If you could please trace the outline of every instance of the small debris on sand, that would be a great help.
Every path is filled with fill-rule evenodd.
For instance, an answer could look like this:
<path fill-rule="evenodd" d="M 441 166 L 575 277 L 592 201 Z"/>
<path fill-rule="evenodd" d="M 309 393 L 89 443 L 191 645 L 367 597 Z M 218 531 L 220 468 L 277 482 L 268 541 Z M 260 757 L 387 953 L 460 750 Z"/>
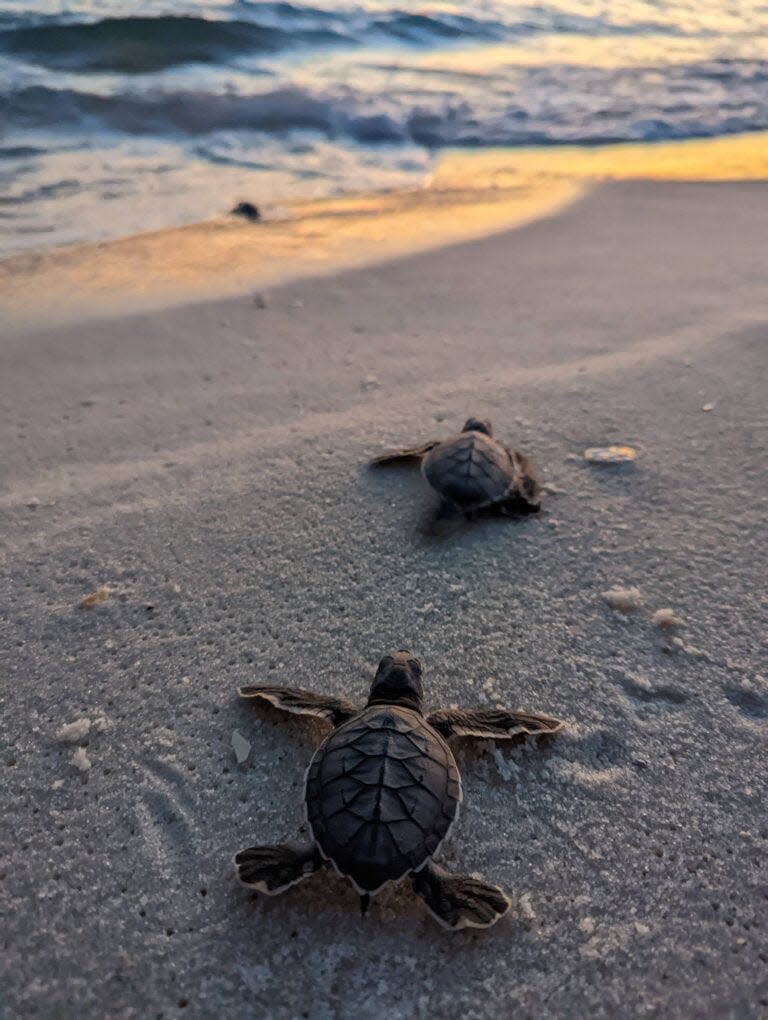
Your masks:
<path fill-rule="evenodd" d="M 684 622 L 681 618 L 677 616 L 673 609 L 669 608 L 663 608 L 654 612 L 651 617 L 651 623 L 661 629 L 668 629 L 680 626 L 684 626 Z"/>
<path fill-rule="evenodd" d="M 109 721 L 105 715 L 97 715 L 92 718 L 82 717 L 62 726 L 56 733 L 56 738 L 63 742 L 72 744 L 84 741 L 91 732 L 97 733 L 102 732 L 109 726 Z"/>
<path fill-rule="evenodd" d="M 74 753 L 72 759 L 72 764 L 82 773 L 88 772 L 91 768 L 92 764 L 88 757 L 84 747 L 79 747 Z"/>
<path fill-rule="evenodd" d="M 712 660 L 709 654 L 704 650 L 688 644 L 680 637 L 672 637 L 671 644 L 689 656 L 696 658 L 702 658 L 711 662 Z"/>
<path fill-rule="evenodd" d="M 267 302 L 265 298 L 262 294 L 256 294 L 253 299 L 253 303 L 257 308 L 262 310 L 267 308 Z"/>
<path fill-rule="evenodd" d="M 703 405 L 701 411 L 708 412 L 712 411 L 715 407 L 715 403 L 711 402 Z"/>
<path fill-rule="evenodd" d="M 633 447 L 622 445 L 611 445 L 611 446 L 600 448 L 589 448 L 584 451 L 583 456 L 584 460 L 593 464 L 619 464 L 632 462 L 636 460 L 637 454 Z"/>
<path fill-rule="evenodd" d="M 251 745 L 249 741 L 242 736 L 238 730 L 234 730 L 231 739 L 231 744 L 238 764 L 243 764 L 247 759 L 250 753 Z"/>
<path fill-rule="evenodd" d="M 256 222 L 260 220 L 261 216 L 258 208 L 253 204 L 249 202 L 240 202 L 230 210 L 230 214 L 240 216 L 251 222 Z"/>
<path fill-rule="evenodd" d="M 640 590 L 636 587 L 622 588 L 614 587 L 601 593 L 601 597 L 608 605 L 612 609 L 625 613 L 630 613 L 635 611 L 642 605 L 642 596 Z"/>
<path fill-rule="evenodd" d="M 56 734 L 56 738 L 61 741 L 67 743 L 78 743 L 85 739 L 89 734 L 91 729 L 91 720 L 85 716 L 61 727 Z"/>
<path fill-rule="evenodd" d="M 528 925 L 530 925 L 536 920 L 536 915 L 531 902 L 531 896 L 528 892 L 518 897 L 516 903 L 517 913 L 518 917 Z"/>
<path fill-rule="evenodd" d="M 82 599 L 79 604 L 79 608 L 84 609 L 89 609 L 98 604 L 106 601 L 109 596 L 109 588 L 106 586 L 100 586 L 100 587 Z"/>
<path fill-rule="evenodd" d="M 64 780 L 58 779 L 52 783 L 51 788 L 53 790 L 57 790 L 61 789 L 64 785 Z"/>
<path fill-rule="evenodd" d="M 506 759 L 501 751 L 494 744 L 492 753 L 497 770 L 502 779 L 506 782 L 513 780 L 519 770 L 518 766 L 513 762 Z"/>

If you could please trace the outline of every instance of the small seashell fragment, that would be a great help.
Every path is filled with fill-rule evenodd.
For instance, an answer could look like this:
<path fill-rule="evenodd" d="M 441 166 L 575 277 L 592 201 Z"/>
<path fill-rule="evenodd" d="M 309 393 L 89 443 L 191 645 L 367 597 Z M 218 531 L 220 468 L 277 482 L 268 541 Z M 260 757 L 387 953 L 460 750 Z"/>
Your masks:
<path fill-rule="evenodd" d="M 673 609 L 669 608 L 663 608 L 654 612 L 651 617 L 651 623 L 661 629 L 668 629 L 679 626 L 684 626 L 684 621 L 676 615 Z"/>
<path fill-rule="evenodd" d="M 234 730 L 232 734 L 231 741 L 232 747 L 238 764 L 244 763 L 250 754 L 251 746 L 250 742 L 241 735 L 238 730 Z"/>
<path fill-rule="evenodd" d="M 86 596 L 80 601 L 79 606 L 82 609 L 89 609 L 98 604 L 107 600 L 109 594 L 109 590 L 107 586 L 100 586 L 98 589 Z"/>
<path fill-rule="evenodd" d="M 622 588 L 614 587 L 601 593 L 603 600 L 613 609 L 625 613 L 629 613 L 638 609 L 642 602 L 642 596 L 640 590 L 636 587 Z"/>
<path fill-rule="evenodd" d="M 62 726 L 56 733 L 56 738 L 61 741 L 67 743 L 78 743 L 83 740 L 88 736 L 91 729 L 91 720 L 86 717 L 82 717 Z"/>
<path fill-rule="evenodd" d="M 80 771 L 84 773 L 90 770 L 92 766 L 92 764 L 87 755 L 85 747 L 79 747 L 74 753 L 72 759 L 72 764 Z"/>
<path fill-rule="evenodd" d="M 607 447 L 597 448 L 589 448 L 584 451 L 583 457 L 588 463 L 599 464 L 618 464 L 636 461 L 637 453 L 632 447 L 624 445 L 612 445 Z"/>

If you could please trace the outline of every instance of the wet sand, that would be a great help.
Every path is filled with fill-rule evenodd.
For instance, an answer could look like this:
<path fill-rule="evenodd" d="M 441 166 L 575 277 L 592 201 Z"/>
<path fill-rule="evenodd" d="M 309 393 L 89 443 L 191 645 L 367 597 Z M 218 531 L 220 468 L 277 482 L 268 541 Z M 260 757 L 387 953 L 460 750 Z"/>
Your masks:
<path fill-rule="evenodd" d="M 766 908 L 768 682 L 765 677 L 765 393 L 767 185 L 622 181 L 597 185 L 551 215 L 502 234 L 355 270 L 228 299 L 32 332 L 7 329 L 2 344 L 4 571 L 2 857 L 3 1006 L 7 1016 L 224 1017 L 761 1017 L 768 1011 Z M 234 882 L 230 854 L 255 842 L 302 838 L 301 776 L 324 727 L 238 704 L 233 692 L 242 682 L 285 682 L 363 699 L 378 656 L 392 646 L 410 646 L 423 660 L 430 705 L 513 705 L 567 719 L 567 732 L 548 747 L 459 749 L 466 803 L 441 860 L 505 886 L 515 901 L 510 916 L 490 931 L 450 934 L 438 928 L 406 887 L 382 893 L 363 922 L 352 887 L 327 872 L 275 899 L 254 897 Z M 416 471 L 367 472 L 366 459 L 380 448 L 451 432 L 471 413 L 492 418 L 498 433 L 533 456 L 550 488 L 542 515 L 520 523 L 484 519 L 443 541 L 425 541 L 419 529 L 429 499 Z M 621 471 L 587 466 L 581 451 L 610 442 L 636 447 L 637 464 Z M 94 720 L 81 773 L 57 730 L 83 716 Z M 600 594 L 614 586 L 640 588 L 643 605 L 627 616 L 609 607 Z M 672 607 L 686 626 L 662 632 L 650 616 Z M 238 766 L 230 743 L 235 729 L 252 744 L 247 762 Z M 88 610 L 77 604 L 102 584 L 109 596 Z"/>

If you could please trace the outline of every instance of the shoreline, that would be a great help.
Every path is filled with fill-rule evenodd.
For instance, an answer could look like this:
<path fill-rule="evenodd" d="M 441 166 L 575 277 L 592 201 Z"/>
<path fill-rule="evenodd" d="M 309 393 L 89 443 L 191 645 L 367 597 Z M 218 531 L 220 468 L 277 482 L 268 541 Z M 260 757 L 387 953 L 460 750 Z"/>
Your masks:
<path fill-rule="evenodd" d="M 496 234 L 555 214 L 607 180 L 731 181 L 768 179 L 768 132 L 678 142 L 624 143 L 596 147 L 580 146 L 445 152 L 422 188 L 351 196 L 277 206 L 285 211 L 254 224 L 228 217 L 101 242 L 88 242 L 0 259 L 0 299 L 7 329 L 26 331 L 124 314 L 153 311 L 193 301 L 220 299 L 317 276 L 325 276 Z"/>

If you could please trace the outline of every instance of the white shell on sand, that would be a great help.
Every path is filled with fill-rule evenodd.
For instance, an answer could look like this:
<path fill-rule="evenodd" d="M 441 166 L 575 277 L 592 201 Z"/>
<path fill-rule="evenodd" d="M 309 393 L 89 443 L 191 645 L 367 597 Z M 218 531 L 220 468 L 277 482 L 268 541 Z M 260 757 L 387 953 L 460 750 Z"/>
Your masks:
<path fill-rule="evenodd" d="M 92 718 L 82 717 L 62 726 L 56 733 L 56 738 L 62 742 L 74 744 L 85 740 L 91 732 L 97 733 L 102 732 L 109 726 L 109 720 L 103 715 L 97 715 Z"/>
<path fill-rule="evenodd" d="M 667 629 L 678 626 L 683 626 L 684 622 L 681 618 L 677 616 L 673 609 L 669 608 L 663 608 L 654 612 L 651 617 L 651 623 L 661 629 Z"/>
<path fill-rule="evenodd" d="M 640 590 L 636 587 L 622 588 L 614 587 L 601 593 L 603 600 L 613 609 L 626 613 L 632 612 L 638 609 L 642 603 L 642 596 Z"/>
<path fill-rule="evenodd" d="M 244 763 L 247 759 L 250 753 L 251 747 L 251 743 L 240 734 L 238 730 L 234 730 L 231 739 L 231 744 L 238 764 Z"/>
<path fill-rule="evenodd" d="M 92 763 L 87 756 L 86 751 L 84 747 L 79 747 L 74 753 L 72 759 L 72 763 L 76 768 L 82 772 L 86 772 L 90 770 L 92 766 Z"/>
<path fill-rule="evenodd" d="M 56 734 L 57 739 L 67 743 L 78 743 L 87 737 L 91 728 L 91 720 L 85 716 L 61 727 Z"/>

